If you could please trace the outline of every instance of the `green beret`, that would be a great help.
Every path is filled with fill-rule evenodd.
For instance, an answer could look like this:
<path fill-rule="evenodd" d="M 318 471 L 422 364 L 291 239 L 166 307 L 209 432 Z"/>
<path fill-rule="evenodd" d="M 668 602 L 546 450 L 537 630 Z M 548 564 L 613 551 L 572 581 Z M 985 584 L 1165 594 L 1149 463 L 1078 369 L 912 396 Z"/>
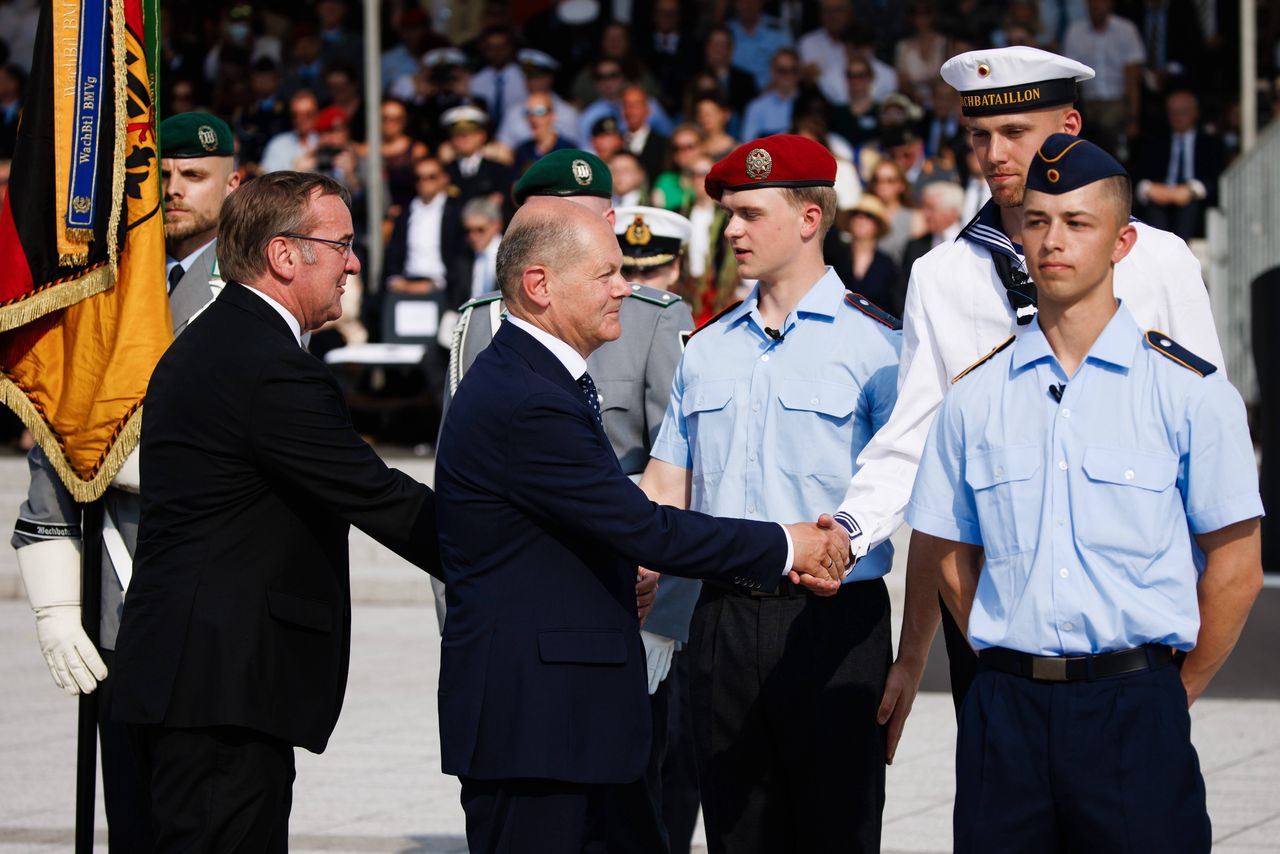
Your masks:
<path fill-rule="evenodd" d="M 235 156 L 234 142 L 231 130 L 227 123 L 216 116 L 203 112 L 187 112 L 171 116 L 163 120 L 160 127 L 161 158 L 189 158 L 219 156 Z"/>
<path fill-rule="evenodd" d="M 612 178 L 608 168 L 600 158 L 594 154 L 578 149 L 563 149 L 550 152 L 533 163 L 514 186 L 512 196 L 517 206 L 522 205 L 529 196 L 595 196 L 608 199 L 612 197 Z"/>

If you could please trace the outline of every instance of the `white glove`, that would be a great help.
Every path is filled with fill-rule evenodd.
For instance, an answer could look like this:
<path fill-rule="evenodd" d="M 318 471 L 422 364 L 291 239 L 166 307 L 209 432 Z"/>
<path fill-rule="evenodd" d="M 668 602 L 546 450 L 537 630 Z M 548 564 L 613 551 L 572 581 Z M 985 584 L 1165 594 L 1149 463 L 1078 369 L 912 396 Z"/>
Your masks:
<path fill-rule="evenodd" d="M 98 652 L 83 630 L 81 623 L 81 545 L 79 540 L 60 538 L 21 547 L 16 552 L 20 571 L 29 601 L 35 613 L 38 642 L 55 683 L 70 695 L 92 692 L 108 672 Z"/>
<path fill-rule="evenodd" d="M 667 637 L 642 630 L 641 635 L 646 654 L 648 681 L 648 693 L 651 695 L 655 693 L 660 683 L 668 676 L 672 662 L 676 640 Z"/>
<path fill-rule="evenodd" d="M 140 446 L 135 446 L 111 482 L 111 486 L 136 494 L 140 492 Z"/>

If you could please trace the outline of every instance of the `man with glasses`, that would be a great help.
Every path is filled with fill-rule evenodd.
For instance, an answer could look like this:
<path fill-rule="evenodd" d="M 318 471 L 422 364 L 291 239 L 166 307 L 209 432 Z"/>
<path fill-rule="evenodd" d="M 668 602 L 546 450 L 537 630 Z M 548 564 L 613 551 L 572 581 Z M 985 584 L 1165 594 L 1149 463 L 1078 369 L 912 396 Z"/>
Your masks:
<path fill-rule="evenodd" d="M 575 147 L 574 143 L 562 136 L 557 125 L 557 108 L 551 95 L 539 92 L 531 94 L 525 100 L 524 113 L 531 135 L 517 146 L 514 153 L 514 168 L 517 175 L 521 175 L 538 159 L 551 152 Z"/>
<path fill-rule="evenodd" d="M 769 67 L 770 71 L 769 85 L 765 91 L 747 105 L 744 115 L 741 137 L 749 139 L 786 132 L 790 129 L 793 107 L 798 93 L 800 69 L 800 61 L 797 52 L 790 48 L 783 48 L 776 52 Z"/>
<path fill-rule="evenodd" d="M 260 177 L 233 193 L 220 214 L 218 254 L 229 285 L 160 359 L 149 385 L 141 446 L 143 494 L 136 561 L 118 636 L 112 718 L 127 724 L 150 804 L 155 851 L 287 851 L 295 746 L 322 753 L 337 721 L 347 678 L 350 624 L 348 533 L 352 523 L 420 567 L 438 573 L 434 495 L 425 486 L 386 466 L 353 429 L 339 386 L 327 368 L 301 346 L 301 334 L 340 317 L 343 286 L 362 266 L 351 250 L 353 227 L 347 190 L 326 176 L 285 171 Z"/>
<path fill-rule="evenodd" d="M 415 165 L 416 196 L 395 220 L 384 258 L 384 287 L 390 293 L 425 294 L 448 291 L 451 305 L 464 303 L 469 293 L 469 280 L 458 269 L 457 249 L 464 245 L 461 225 L 461 203 L 446 192 L 448 178 L 440 162 L 435 157 L 426 157 Z"/>

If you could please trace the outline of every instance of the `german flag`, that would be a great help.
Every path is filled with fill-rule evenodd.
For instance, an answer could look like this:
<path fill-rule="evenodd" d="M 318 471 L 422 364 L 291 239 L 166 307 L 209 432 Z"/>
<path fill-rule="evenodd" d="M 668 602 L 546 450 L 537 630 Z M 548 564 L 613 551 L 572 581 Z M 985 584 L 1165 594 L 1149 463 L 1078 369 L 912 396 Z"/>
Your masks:
<path fill-rule="evenodd" d="M 20 123 L 8 194 L 0 211 L 0 401 L 17 413 L 54 464 L 73 497 L 86 503 L 99 497 L 137 443 L 142 403 L 151 372 L 172 337 L 166 286 L 155 103 L 158 0 L 53 0 L 43 4 L 28 95 Z"/>

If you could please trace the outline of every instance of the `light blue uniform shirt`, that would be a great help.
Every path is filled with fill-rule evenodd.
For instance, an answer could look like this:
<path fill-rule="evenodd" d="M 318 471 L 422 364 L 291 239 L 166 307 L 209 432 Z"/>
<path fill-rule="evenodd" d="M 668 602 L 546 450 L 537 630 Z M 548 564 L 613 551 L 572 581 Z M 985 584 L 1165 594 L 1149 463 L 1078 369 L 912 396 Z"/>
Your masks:
<path fill-rule="evenodd" d="M 1153 348 L 1121 305 L 1069 382 L 1036 320 L 1010 345 L 957 381 L 943 400 L 926 445 L 906 517 L 913 528 L 937 537 L 983 546 L 985 558 L 969 620 L 969 638 L 976 649 L 997 646 L 1040 655 L 1092 654 L 1158 643 L 1189 651 L 1196 644 L 1199 616 L 1191 534 L 1203 534 L 1262 514 L 1255 459 L 1242 399 L 1220 372 L 1204 377 Z M 1048 387 L 1066 382 L 1059 404 Z"/>
<path fill-rule="evenodd" d="M 793 94 L 785 98 L 770 90 L 752 100 L 745 108 L 742 131 L 742 138 L 748 140 L 780 133 L 787 133 L 791 127 L 793 107 L 797 96 Z"/>
<path fill-rule="evenodd" d="M 749 35 L 736 16 L 725 23 L 733 36 L 734 46 L 731 64 L 753 75 L 759 89 L 763 90 L 769 85 L 771 60 L 776 50 L 793 45 L 790 34 L 774 16 L 761 14 L 754 32 Z"/>
<path fill-rule="evenodd" d="M 895 401 L 900 333 L 867 316 L 846 298 L 848 292 L 830 267 L 786 319 L 779 342 L 767 335 L 758 307 L 758 285 L 748 298 L 691 338 L 674 376 L 669 406 L 650 456 L 692 471 L 691 509 L 715 515 L 790 523 L 811 521 L 839 506 L 863 446 L 888 418 Z M 879 578 L 890 569 L 892 549 L 887 542 L 859 561 L 845 581 Z"/>

